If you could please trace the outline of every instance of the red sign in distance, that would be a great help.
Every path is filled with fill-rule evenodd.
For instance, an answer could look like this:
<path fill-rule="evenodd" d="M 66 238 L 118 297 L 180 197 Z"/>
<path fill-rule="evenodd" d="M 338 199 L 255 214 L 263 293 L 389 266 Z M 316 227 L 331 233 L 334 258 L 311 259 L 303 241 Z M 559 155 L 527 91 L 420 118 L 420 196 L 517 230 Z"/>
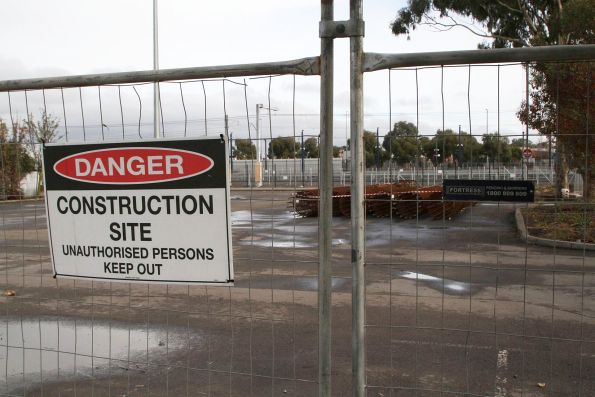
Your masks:
<path fill-rule="evenodd" d="M 531 149 L 529 148 L 525 148 L 527 149 L 524 149 L 522 154 L 523 156 L 523 158 L 528 159 L 532 158 L 533 154 Z"/>
<path fill-rule="evenodd" d="M 188 178 L 204 173 L 213 167 L 214 161 L 209 157 L 199 153 L 184 150 L 169 148 L 143 147 L 124 147 L 95 150 L 79 153 L 60 159 L 54 166 L 54 171 L 65 178 L 85 182 L 99 184 L 136 184 L 165 182 Z"/>

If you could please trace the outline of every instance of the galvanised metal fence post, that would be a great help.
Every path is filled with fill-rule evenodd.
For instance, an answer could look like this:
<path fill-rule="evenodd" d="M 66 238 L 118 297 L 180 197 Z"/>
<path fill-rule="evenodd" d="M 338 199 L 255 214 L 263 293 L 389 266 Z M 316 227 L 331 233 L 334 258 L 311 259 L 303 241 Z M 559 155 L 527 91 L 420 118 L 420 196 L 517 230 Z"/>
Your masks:
<path fill-rule="evenodd" d="M 365 160 L 363 146 L 363 31 L 361 35 L 350 36 L 350 100 L 351 120 L 350 124 L 351 134 L 351 170 L 352 174 L 351 189 L 351 221 L 352 251 L 351 255 L 352 269 L 352 367 L 353 396 L 363 397 L 365 393 L 365 335 L 364 331 L 365 315 L 364 306 L 365 292 L 364 267 L 365 221 L 364 173 Z M 363 15 L 362 0 L 350 0 L 350 21 L 362 21 Z"/>
<path fill-rule="evenodd" d="M 320 194 L 319 209 L 319 257 L 318 294 L 319 328 L 319 397 L 331 397 L 331 332 L 332 256 L 332 215 L 333 129 L 333 78 L 334 56 L 334 38 L 321 35 L 320 74 L 321 78 L 320 97 L 320 151 L 319 190 Z M 333 20 L 333 0 L 322 0 L 321 5 L 321 25 Z"/>

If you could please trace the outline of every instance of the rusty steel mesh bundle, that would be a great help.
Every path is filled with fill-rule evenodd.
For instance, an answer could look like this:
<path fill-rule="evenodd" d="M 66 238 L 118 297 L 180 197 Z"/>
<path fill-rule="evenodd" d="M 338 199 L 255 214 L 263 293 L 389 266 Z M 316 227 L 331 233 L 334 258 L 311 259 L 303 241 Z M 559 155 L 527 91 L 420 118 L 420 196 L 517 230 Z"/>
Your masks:
<path fill-rule="evenodd" d="M 375 184 L 366 186 L 365 194 L 366 206 L 366 214 L 371 217 L 380 218 L 392 217 L 400 219 L 411 219 L 419 216 L 428 215 L 434 219 L 451 219 L 460 213 L 466 208 L 475 204 L 474 202 L 460 201 L 442 201 L 442 186 L 418 187 L 414 181 L 403 181 L 398 183 L 386 184 Z M 296 191 L 290 198 L 289 203 L 295 213 L 303 217 L 318 217 L 319 189 L 304 189 Z M 351 207 L 350 186 L 339 186 L 333 188 L 333 216 L 350 217 Z"/>

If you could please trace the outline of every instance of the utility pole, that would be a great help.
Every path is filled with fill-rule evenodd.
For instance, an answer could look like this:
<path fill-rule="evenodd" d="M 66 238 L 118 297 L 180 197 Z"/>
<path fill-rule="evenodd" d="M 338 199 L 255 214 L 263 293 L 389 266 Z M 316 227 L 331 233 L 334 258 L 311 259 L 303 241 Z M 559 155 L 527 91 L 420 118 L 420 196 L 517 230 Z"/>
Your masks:
<path fill-rule="evenodd" d="M 446 136 L 444 131 L 443 130 L 442 145 L 442 179 L 444 179 L 446 170 L 446 155 L 445 146 Z"/>
<path fill-rule="evenodd" d="M 525 90 L 526 98 L 525 97 L 527 121 L 529 119 L 530 108 L 530 104 L 529 100 L 530 98 L 529 91 L 529 66 L 528 62 L 525 66 L 525 70 L 526 74 L 525 79 Z M 522 170 L 522 179 L 524 180 L 528 179 L 528 159 L 521 158 Z M 526 123 L 525 128 L 525 143 L 524 148 L 527 149 L 529 148 L 529 123 Z"/>
<path fill-rule="evenodd" d="M 260 110 L 264 106 L 261 104 L 256 104 L 256 119 L 255 123 L 256 129 L 256 160 L 254 174 L 255 187 L 262 187 L 262 177 L 261 154 L 260 129 L 260 122 L 259 124 L 260 114 Z"/>
<path fill-rule="evenodd" d="M 232 137 L 229 133 L 228 122 L 228 117 L 226 113 L 224 116 L 224 122 L 225 136 L 230 138 L 229 139 L 229 147 L 230 167 L 231 171 L 233 171 L 233 162 L 232 158 L 233 154 Z"/>
<path fill-rule="evenodd" d="M 305 166 L 305 161 L 304 156 L 305 158 L 304 135 L 304 130 L 301 130 L 301 175 L 302 187 L 304 186 Z"/>
<path fill-rule="evenodd" d="M 345 123 L 346 127 L 345 132 L 345 150 L 347 151 L 349 147 L 348 143 L 349 139 L 349 129 L 350 127 L 349 114 L 347 110 L 345 113 Z"/>
<path fill-rule="evenodd" d="M 270 151 L 271 151 L 271 154 L 273 150 L 271 147 L 271 143 L 269 143 L 268 147 L 267 145 L 267 140 L 268 139 L 264 138 L 264 150 L 265 154 L 263 158 L 264 158 L 264 169 L 267 170 L 268 170 L 268 164 L 267 159 L 268 157 L 267 152 L 268 154 L 267 146 Z"/>
<path fill-rule="evenodd" d="M 255 186 L 260 187 L 262 186 L 262 179 L 261 156 L 260 128 L 260 109 L 268 109 L 270 117 L 270 111 L 277 111 L 277 108 L 272 108 L 266 107 L 262 104 L 256 104 L 256 120 L 255 124 L 256 128 L 256 160 L 254 176 L 255 178 Z M 266 139 L 265 141 L 265 166 L 266 164 Z"/>
<path fill-rule="evenodd" d="M 435 145 L 433 159 L 434 157 L 434 163 L 433 161 L 434 169 L 434 183 L 436 183 L 437 177 L 437 169 L 439 162 L 438 164 L 440 157 L 440 151 L 438 147 L 438 136 L 439 138 L 438 132 L 435 136 Z"/>
<path fill-rule="evenodd" d="M 379 127 L 377 127 L 376 135 L 375 154 L 376 170 L 377 172 L 380 168 L 380 156 L 379 137 Z"/>
<path fill-rule="evenodd" d="M 233 160 L 234 156 L 233 143 L 233 133 L 230 133 L 229 136 L 229 148 L 230 164 L 230 168 L 232 175 L 233 173 Z"/>
<path fill-rule="evenodd" d="M 260 139 L 260 127 L 259 123 L 260 115 L 260 109 L 264 107 L 263 106 L 262 104 L 256 104 L 256 119 L 255 123 L 256 129 L 256 140 L 257 144 L 256 145 L 256 153 L 257 161 L 260 161 L 261 157 L 261 153 L 260 148 L 261 150 Z"/>
<path fill-rule="evenodd" d="M 156 71 L 159 69 L 158 52 L 158 0 L 153 0 L 153 70 Z M 155 81 L 154 86 L 154 137 L 159 139 L 160 135 L 161 118 L 160 115 L 161 111 L 160 106 L 160 94 L 159 83 Z"/>
<path fill-rule="evenodd" d="M 464 153 L 463 150 L 464 150 L 462 145 L 461 144 L 461 125 L 459 125 L 458 128 L 458 140 L 456 152 L 455 158 L 456 156 L 455 169 L 455 178 L 458 179 L 458 168 Z"/>

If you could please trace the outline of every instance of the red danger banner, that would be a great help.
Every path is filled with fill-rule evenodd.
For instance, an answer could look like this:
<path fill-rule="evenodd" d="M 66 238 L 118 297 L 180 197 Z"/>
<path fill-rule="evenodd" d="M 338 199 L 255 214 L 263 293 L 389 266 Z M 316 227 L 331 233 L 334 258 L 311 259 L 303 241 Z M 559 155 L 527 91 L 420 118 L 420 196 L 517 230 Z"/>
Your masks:
<path fill-rule="evenodd" d="M 145 184 L 149 182 L 163 182 L 187 178 L 198 175 L 211 169 L 214 163 L 212 159 L 200 153 L 176 149 L 148 147 L 125 147 L 94 150 L 75 154 L 59 160 L 54 166 L 54 171 L 61 176 L 70 179 L 86 182 L 105 184 Z"/>

